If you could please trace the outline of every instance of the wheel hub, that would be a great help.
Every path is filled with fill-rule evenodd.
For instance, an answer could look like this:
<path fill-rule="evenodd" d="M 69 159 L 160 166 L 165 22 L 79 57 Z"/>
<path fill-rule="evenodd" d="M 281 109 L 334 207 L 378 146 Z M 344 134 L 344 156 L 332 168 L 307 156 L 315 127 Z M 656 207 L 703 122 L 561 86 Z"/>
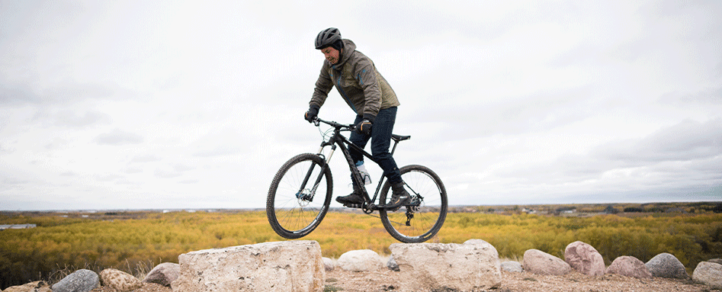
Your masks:
<path fill-rule="evenodd" d="M 301 192 L 299 192 L 295 195 L 298 201 L 299 206 L 304 207 L 310 204 L 311 200 L 311 193 L 310 189 L 305 189 Z"/>

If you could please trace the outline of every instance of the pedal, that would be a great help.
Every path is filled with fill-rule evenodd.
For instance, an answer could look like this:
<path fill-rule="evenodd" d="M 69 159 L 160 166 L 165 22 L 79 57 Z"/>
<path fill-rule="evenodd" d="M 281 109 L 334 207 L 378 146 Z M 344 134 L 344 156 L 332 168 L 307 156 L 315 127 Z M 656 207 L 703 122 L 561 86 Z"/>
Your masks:
<path fill-rule="evenodd" d="M 351 208 L 362 208 L 362 204 L 342 204 L 346 207 Z"/>

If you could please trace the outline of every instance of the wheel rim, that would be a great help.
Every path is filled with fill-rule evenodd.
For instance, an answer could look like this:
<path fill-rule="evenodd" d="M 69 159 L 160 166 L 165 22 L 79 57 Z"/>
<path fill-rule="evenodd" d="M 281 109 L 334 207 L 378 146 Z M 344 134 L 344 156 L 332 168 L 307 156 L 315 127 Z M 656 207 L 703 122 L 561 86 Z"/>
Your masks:
<path fill-rule="evenodd" d="M 325 204 L 327 189 L 327 177 L 324 175 L 319 184 L 312 201 L 308 199 L 315 180 L 319 175 L 322 168 L 320 165 L 316 164 L 305 189 L 299 193 L 302 183 L 313 161 L 305 160 L 291 166 L 281 179 L 275 192 L 274 204 L 273 208 L 275 217 L 280 227 L 288 232 L 295 233 L 304 233 L 306 230 L 315 228 L 316 222 L 326 213 L 328 204 Z"/>
<path fill-rule="evenodd" d="M 441 223 L 442 212 L 445 212 L 446 203 L 442 195 L 443 190 L 436 182 L 433 177 L 426 173 L 421 171 L 412 170 L 402 175 L 403 180 L 407 184 L 406 189 L 413 197 L 417 194 L 421 195 L 423 199 L 418 207 L 405 206 L 395 211 L 387 210 L 386 216 L 391 227 L 401 236 L 408 239 L 416 239 L 420 238 L 425 240 L 434 235 L 432 231 L 437 224 Z M 409 221 L 410 226 L 406 226 L 408 209 L 412 209 L 412 213 L 413 217 Z"/>

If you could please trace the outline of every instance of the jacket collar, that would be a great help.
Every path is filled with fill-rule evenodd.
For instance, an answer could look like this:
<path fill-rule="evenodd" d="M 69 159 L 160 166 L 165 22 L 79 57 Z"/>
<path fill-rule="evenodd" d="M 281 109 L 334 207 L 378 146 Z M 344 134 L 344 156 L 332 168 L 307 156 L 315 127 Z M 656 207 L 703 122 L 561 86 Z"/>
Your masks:
<path fill-rule="evenodd" d="M 341 60 L 336 64 L 330 64 L 332 68 L 336 70 L 340 70 L 346 62 L 350 59 L 351 55 L 355 52 L 356 46 L 354 42 L 348 39 L 343 39 L 344 46 L 343 51 L 341 58 Z"/>

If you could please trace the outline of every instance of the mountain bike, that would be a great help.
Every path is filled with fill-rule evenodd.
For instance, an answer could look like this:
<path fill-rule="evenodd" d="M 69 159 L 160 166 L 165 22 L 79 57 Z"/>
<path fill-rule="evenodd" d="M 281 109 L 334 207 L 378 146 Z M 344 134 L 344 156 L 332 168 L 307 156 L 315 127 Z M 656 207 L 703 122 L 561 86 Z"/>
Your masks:
<path fill-rule="evenodd" d="M 350 205 L 346 207 L 359 208 L 368 216 L 377 210 L 384 227 L 391 236 L 404 243 L 413 243 L 424 242 L 436 235 L 444 223 L 447 212 L 447 194 L 443 183 L 437 174 L 427 167 L 420 165 L 410 165 L 400 168 L 405 190 L 412 196 L 409 205 L 392 208 L 385 207 L 391 197 L 389 181 L 384 182 L 384 175 L 379 179 L 373 199 L 366 190 L 364 180 L 349 153 L 349 149 L 354 149 L 373 161 L 372 155 L 350 142 L 341 132 L 355 131 L 355 124 L 341 124 L 316 118 L 313 122 L 317 128 L 322 123 L 332 127 L 323 135 L 323 140 L 317 153 L 304 153 L 291 158 L 281 167 L 273 179 L 268 193 L 266 209 L 268 220 L 274 231 L 283 238 L 296 239 L 308 235 L 319 225 L 329 210 L 333 191 L 333 180 L 329 163 L 336 149 L 340 148 L 352 173 L 351 177 L 363 191 L 364 204 Z M 390 155 L 393 155 L 399 142 L 410 139 L 410 136 L 395 135 L 391 138 L 394 142 Z M 330 152 L 324 156 L 324 149 L 330 146 Z"/>

